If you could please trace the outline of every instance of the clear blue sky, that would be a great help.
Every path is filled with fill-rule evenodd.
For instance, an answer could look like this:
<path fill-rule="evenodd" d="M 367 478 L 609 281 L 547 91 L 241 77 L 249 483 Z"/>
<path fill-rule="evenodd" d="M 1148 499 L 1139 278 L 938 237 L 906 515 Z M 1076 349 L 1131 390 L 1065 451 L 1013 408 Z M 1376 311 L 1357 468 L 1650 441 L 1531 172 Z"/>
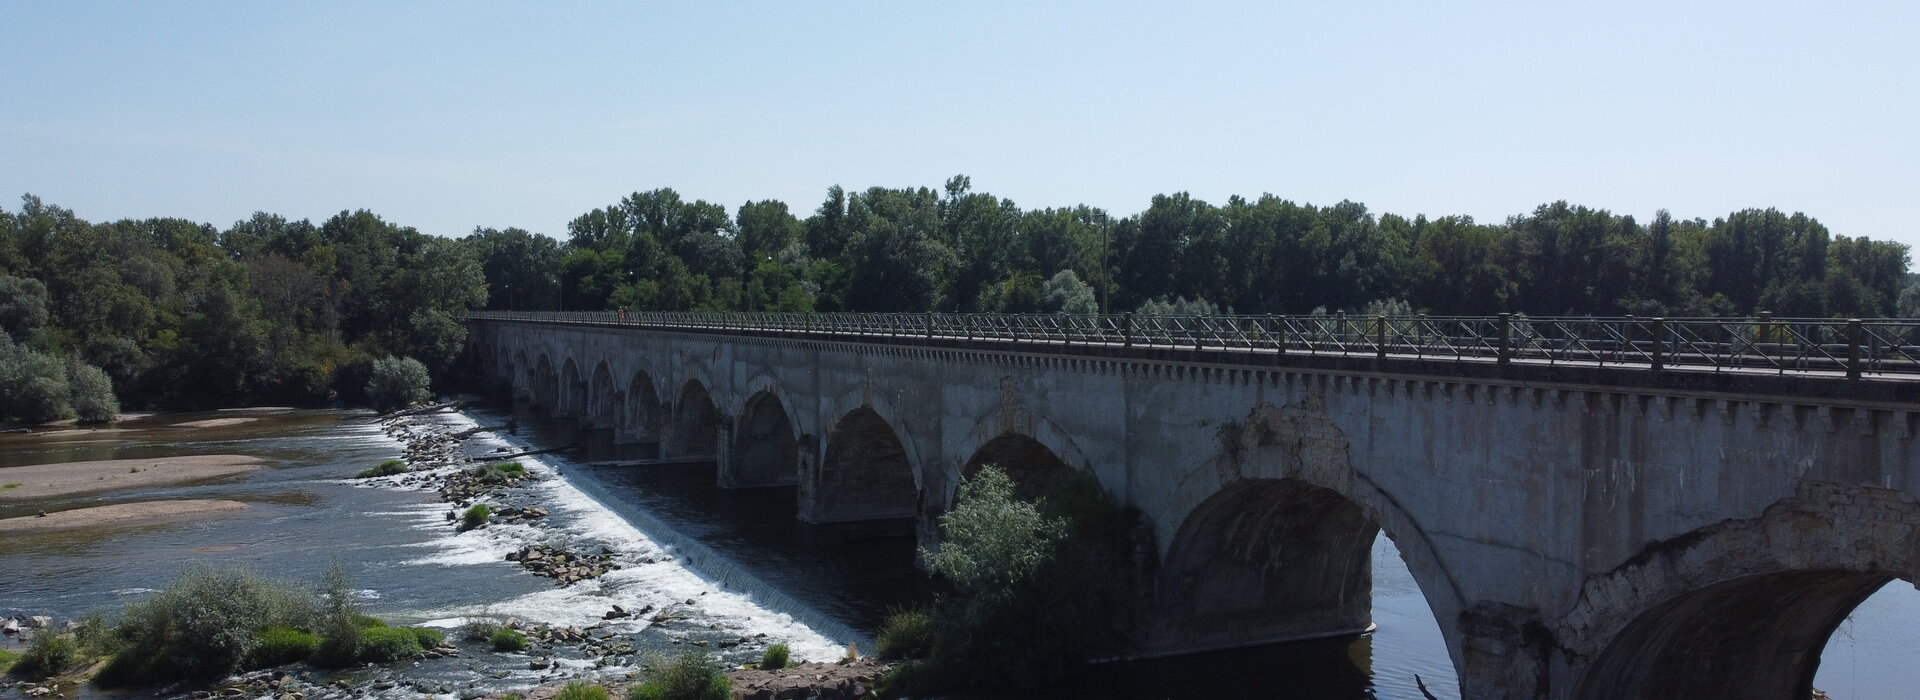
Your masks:
<path fill-rule="evenodd" d="M 94 220 L 173 214 L 225 226 L 258 209 L 318 221 L 344 208 L 364 208 L 430 233 L 461 236 L 479 224 L 563 235 L 566 220 L 633 191 L 665 186 L 733 208 L 747 199 L 781 198 L 804 217 L 831 186 L 937 186 L 956 172 L 1025 207 L 1091 204 L 1122 214 L 1140 211 L 1153 194 L 1184 190 L 1211 201 L 1266 192 L 1318 204 L 1353 198 L 1380 212 L 1470 215 L 1492 221 L 1559 198 L 1646 218 L 1659 208 L 1707 219 L 1753 205 L 1808 212 L 1839 233 L 1920 243 L 1914 208 L 1920 158 L 1920 3 L 1513 2 L 1342 2 L 1295 8 L 1279 3 L 671 3 L 657 6 L 441 3 L 12 2 L 0 2 L 0 206 L 17 211 L 17 194 L 31 192 Z"/>

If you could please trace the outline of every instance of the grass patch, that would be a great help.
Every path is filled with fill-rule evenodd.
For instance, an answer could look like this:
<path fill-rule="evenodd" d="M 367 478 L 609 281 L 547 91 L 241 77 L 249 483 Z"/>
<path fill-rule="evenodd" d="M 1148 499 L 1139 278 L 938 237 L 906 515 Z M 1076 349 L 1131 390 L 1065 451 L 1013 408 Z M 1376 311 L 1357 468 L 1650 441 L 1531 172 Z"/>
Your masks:
<path fill-rule="evenodd" d="M 460 627 L 460 637 L 469 642 L 480 642 L 489 641 L 494 634 L 502 628 L 498 622 L 490 619 L 471 619 Z"/>
<path fill-rule="evenodd" d="M 877 654 L 881 659 L 900 660 L 926 657 L 932 651 L 934 636 L 934 625 L 931 613 L 924 609 L 913 608 L 892 611 L 884 622 L 875 641 Z"/>
<path fill-rule="evenodd" d="M 525 478 L 528 474 L 524 466 L 517 462 L 508 461 L 490 464 L 470 470 L 469 474 L 485 482 L 492 483 L 505 483 Z"/>
<path fill-rule="evenodd" d="M 21 656 L 19 653 L 7 650 L 0 650 L 0 673 L 4 673 L 8 672 Z"/>
<path fill-rule="evenodd" d="M 377 466 L 358 472 L 354 478 L 361 479 L 396 475 L 406 473 L 410 471 L 406 463 L 398 459 L 390 459 L 382 462 Z"/>
<path fill-rule="evenodd" d="M 380 627 L 363 629 L 356 657 L 359 661 L 374 663 L 389 663 L 406 659 L 424 651 L 418 637 L 411 628 Z"/>
<path fill-rule="evenodd" d="M 731 682 L 724 674 L 718 663 L 701 651 L 690 650 L 671 660 L 657 655 L 649 658 L 645 665 L 646 681 L 628 691 L 627 700 L 731 700 Z"/>
<path fill-rule="evenodd" d="M 0 486 L 0 490 L 5 490 L 18 488 L 23 484 L 16 482 L 14 483 L 8 483 Z"/>
<path fill-rule="evenodd" d="M 525 650 L 528 646 L 528 640 L 524 635 L 510 628 L 499 627 L 490 635 L 489 640 L 493 650 L 497 652 L 515 652 Z"/>
<path fill-rule="evenodd" d="M 412 632 L 420 646 L 426 650 L 446 646 L 446 635 L 437 629 L 418 627 L 403 628 Z"/>
<path fill-rule="evenodd" d="M 486 524 L 491 513 L 491 509 L 486 504 L 476 504 L 465 511 L 462 516 L 461 531 L 465 531 L 475 529 Z"/>
<path fill-rule="evenodd" d="M 320 646 L 320 637 L 311 633 L 286 627 L 273 627 L 260 634 L 257 644 L 251 652 L 245 664 L 248 669 L 265 669 L 305 660 L 313 656 Z"/>
<path fill-rule="evenodd" d="M 778 670 L 786 667 L 790 658 L 790 647 L 785 644 L 776 644 L 771 646 L 764 652 L 757 668 L 765 670 Z"/>
<path fill-rule="evenodd" d="M 602 686 L 581 680 L 569 681 L 554 697 L 554 700 L 609 700 L 610 696 L 609 691 Z"/>

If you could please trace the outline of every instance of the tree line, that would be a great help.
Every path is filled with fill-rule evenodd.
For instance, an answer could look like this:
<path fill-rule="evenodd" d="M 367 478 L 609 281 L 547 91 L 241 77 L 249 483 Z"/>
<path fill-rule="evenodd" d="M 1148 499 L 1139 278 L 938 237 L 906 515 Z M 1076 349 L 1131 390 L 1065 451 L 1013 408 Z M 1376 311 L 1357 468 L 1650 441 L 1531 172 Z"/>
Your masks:
<path fill-rule="evenodd" d="M 259 212 L 226 228 L 171 217 L 92 223 L 28 194 L 17 212 L 0 211 L 0 418 L 112 414 L 115 404 L 167 408 L 360 400 L 376 358 L 416 357 L 434 378 L 446 375 L 466 341 L 457 314 L 465 309 L 1062 312 L 1371 313 L 1726 316 L 1769 311 L 1782 316 L 1920 316 L 1920 297 L 1905 244 L 1835 234 L 1807 215 L 1751 208 L 1713 219 L 1679 219 L 1661 210 L 1650 221 L 1558 201 L 1492 224 L 1461 216 L 1377 215 L 1355 201 L 1320 207 L 1267 195 L 1212 204 L 1185 193 L 1155 196 L 1141 212 L 1121 217 L 1091 206 L 1024 209 L 957 176 L 941 187 L 831 189 L 804 219 L 779 200 L 749 201 L 732 209 L 665 189 L 637 192 L 569 221 L 562 240 L 516 228 L 480 228 L 457 240 L 425 234 L 363 210 L 341 212 L 318 224 Z"/>
<path fill-rule="evenodd" d="M 95 224 L 28 194 L 17 212 L 0 211 L 0 344 L 0 419 L 110 418 L 113 411 L 80 411 L 82 389 L 108 384 L 105 396 L 133 406 L 184 409 L 271 403 L 310 405 L 334 401 L 360 402 L 378 357 L 415 357 L 437 376 L 445 373 L 464 347 L 466 330 L 456 314 L 486 303 L 486 280 L 470 245 L 393 224 L 368 211 L 344 211 L 317 225 L 260 212 L 225 229 L 172 217 Z"/>
<path fill-rule="evenodd" d="M 1814 217 L 1750 208 L 1715 219 L 1679 219 L 1662 210 L 1649 221 L 1561 201 L 1491 224 L 1463 216 L 1376 215 L 1357 202 L 1317 206 L 1266 195 L 1214 205 L 1185 193 L 1157 196 L 1138 214 L 1117 217 L 1093 206 L 1029 209 L 973 189 L 969 178 L 957 175 L 938 191 L 927 188 L 847 190 L 833 186 L 817 208 L 803 219 L 779 201 L 749 201 L 733 211 L 704 200 L 687 201 L 671 188 L 636 193 L 569 221 L 564 242 L 518 229 L 481 229 L 465 239 L 481 255 L 494 309 L 1049 312 L 1193 312 L 1284 313 L 1397 311 L 1442 314 L 1731 316 L 1760 312 L 1807 317 L 1920 315 L 1920 291 L 1913 283 L 1906 244 L 1833 234 Z"/>

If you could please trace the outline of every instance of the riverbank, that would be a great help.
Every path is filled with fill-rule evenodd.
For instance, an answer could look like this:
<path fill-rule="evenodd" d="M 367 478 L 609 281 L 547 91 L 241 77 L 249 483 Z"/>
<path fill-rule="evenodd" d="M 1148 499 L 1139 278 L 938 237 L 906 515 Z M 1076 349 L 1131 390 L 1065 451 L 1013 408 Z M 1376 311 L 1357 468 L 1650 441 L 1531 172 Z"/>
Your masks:
<path fill-rule="evenodd" d="M 189 499 L 168 501 L 149 501 L 92 507 L 34 515 L 0 519 L 0 534 L 23 534 L 115 525 L 145 524 L 165 520 L 250 509 L 249 504 L 229 500 Z"/>
<path fill-rule="evenodd" d="M 260 469 L 268 461 L 247 455 L 215 454 L 138 459 L 120 459 L 57 463 L 0 468 L 0 503 L 44 500 L 68 496 L 120 490 L 189 484 L 246 474 Z"/>

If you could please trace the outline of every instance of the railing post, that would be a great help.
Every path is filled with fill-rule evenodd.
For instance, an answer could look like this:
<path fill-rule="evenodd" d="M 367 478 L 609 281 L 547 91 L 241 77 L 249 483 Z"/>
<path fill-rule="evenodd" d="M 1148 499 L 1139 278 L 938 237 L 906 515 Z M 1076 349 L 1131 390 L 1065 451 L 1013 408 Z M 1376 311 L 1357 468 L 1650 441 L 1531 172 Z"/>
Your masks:
<path fill-rule="evenodd" d="M 1664 338 L 1664 327 L 1665 319 L 1661 317 L 1653 317 L 1651 321 L 1652 344 L 1651 349 L 1651 370 L 1657 372 L 1663 370 L 1665 357 Z"/>
<path fill-rule="evenodd" d="M 1121 331 L 1123 339 L 1123 347 L 1129 348 L 1133 345 L 1132 331 L 1134 316 L 1133 312 L 1126 312 L 1122 318 Z"/>
<path fill-rule="evenodd" d="M 926 329 L 925 336 L 930 339 L 934 336 L 934 313 L 930 311 L 925 314 Z"/>
<path fill-rule="evenodd" d="M 1277 355 L 1285 354 L 1287 345 L 1285 324 L 1282 321 L 1279 325 L 1279 334 L 1273 338 Z M 1277 322 L 1276 317 L 1272 314 L 1267 314 L 1267 329 L 1269 334 L 1272 334 Z"/>
<path fill-rule="evenodd" d="M 1511 360 L 1510 336 L 1511 332 L 1511 313 L 1499 313 L 1497 323 L 1497 334 L 1498 338 L 1497 351 L 1497 363 L 1503 365 L 1509 364 Z"/>
<path fill-rule="evenodd" d="M 1376 359 L 1385 360 L 1387 353 L 1386 337 L 1387 333 L 1387 317 L 1384 313 L 1376 316 L 1375 321 L 1377 325 L 1375 331 L 1376 353 Z"/>
<path fill-rule="evenodd" d="M 1862 363 L 1861 340 L 1863 328 L 1861 319 L 1855 318 L 1848 320 L 1848 350 L 1847 377 L 1851 380 L 1858 380 L 1862 378 Z"/>

